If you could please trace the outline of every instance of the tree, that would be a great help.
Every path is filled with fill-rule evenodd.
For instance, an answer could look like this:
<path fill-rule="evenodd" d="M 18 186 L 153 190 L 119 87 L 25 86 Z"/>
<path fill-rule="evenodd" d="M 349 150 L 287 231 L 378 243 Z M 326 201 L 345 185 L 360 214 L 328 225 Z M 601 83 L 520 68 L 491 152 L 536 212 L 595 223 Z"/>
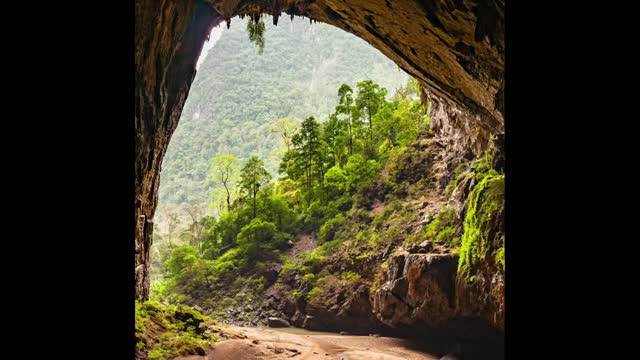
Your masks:
<path fill-rule="evenodd" d="M 232 155 L 218 155 L 210 160 L 210 171 L 208 184 L 220 184 L 224 186 L 226 193 L 227 210 L 229 210 L 231 206 L 231 194 L 230 187 L 232 182 L 234 182 L 238 171 L 237 165 L 240 161 Z"/>
<path fill-rule="evenodd" d="M 320 145 L 321 147 L 319 123 L 313 117 L 309 117 L 303 121 L 300 131 L 293 136 L 292 143 L 294 147 L 293 156 L 298 167 L 303 169 L 305 180 L 307 195 L 312 193 L 314 174 L 322 172 L 322 163 L 320 159 Z M 314 173 L 314 163 L 319 168 Z"/>
<path fill-rule="evenodd" d="M 179 224 L 179 220 L 178 215 L 175 211 L 171 211 L 167 213 L 167 218 L 168 238 L 169 248 L 173 248 L 173 245 L 172 240 L 174 236 L 175 231 Z"/>
<path fill-rule="evenodd" d="M 331 199 L 335 198 L 342 194 L 346 187 L 347 179 L 344 172 L 340 167 L 341 166 L 336 165 L 331 168 L 326 172 L 325 177 L 325 185 L 327 189 L 327 194 L 330 200 Z"/>
<path fill-rule="evenodd" d="M 258 251 L 262 249 L 267 249 L 272 246 L 277 234 L 276 225 L 258 218 L 255 218 L 238 233 L 237 242 L 240 248 L 247 252 L 250 257 L 256 257 L 259 253 Z"/>
<path fill-rule="evenodd" d="M 354 109 L 353 102 L 353 91 L 351 87 L 346 84 L 342 84 L 338 91 L 339 98 L 340 96 L 339 104 L 336 108 L 336 114 L 341 114 L 346 115 L 346 120 L 348 125 L 349 145 L 349 155 L 353 155 L 353 113 Z"/>
<path fill-rule="evenodd" d="M 271 176 L 265 168 L 262 160 L 255 156 L 252 156 L 241 170 L 241 188 L 246 196 L 252 197 L 253 207 L 253 218 L 256 218 L 256 196 L 260 188 L 271 180 Z"/>
<path fill-rule="evenodd" d="M 288 118 L 282 118 L 273 122 L 272 127 L 272 132 L 277 132 L 289 152 L 291 145 L 291 139 L 299 127 L 300 124 L 298 120 L 292 120 Z"/>
<path fill-rule="evenodd" d="M 330 162 L 329 167 L 330 167 L 336 164 L 343 164 L 347 161 L 344 155 L 344 135 L 346 124 L 346 122 L 339 119 L 336 114 L 332 114 L 327 121 L 322 124 L 322 140 L 327 144 L 328 150 L 327 157 Z"/>
<path fill-rule="evenodd" d="M 380 85 L 375 83 L 371 80 L 367 80 L 357 83 L 358 93 L 356 100 L 356 107 L 366 118 L 370 129 L 373 129 L 373 124 L 372 120 L 374 115 L 378 112 L 379 108 L 386 102 L 385 98 L 387 93 L 386 89 L 380 87 Z"/>
<path fill-rule="evenodd" d="M 189 216 L 191 220 L 190 231 L 191 243 L 196 246 L 199 254 L 201 254 L 201 244 L 205 229 L 204 213 L 204 209 L 201 205 L 197 204 L 189 204 L 185 207 L 185 211 Z"/>
<path fill-rule="evenodd" d="M 366 150 L 368 158 L 374 158 L 376 152 L 374 147 L 373 134 L 373 118 L 380 108 L 384 106 L 386 102 L 385 98 L 387 93 L 386 89 L 382 88 L 371 80 L 367 80 L 357 83 L 358 93 L 356 100 L 356 108 L 368 124 L 368 133 L 369 133 Z"/>

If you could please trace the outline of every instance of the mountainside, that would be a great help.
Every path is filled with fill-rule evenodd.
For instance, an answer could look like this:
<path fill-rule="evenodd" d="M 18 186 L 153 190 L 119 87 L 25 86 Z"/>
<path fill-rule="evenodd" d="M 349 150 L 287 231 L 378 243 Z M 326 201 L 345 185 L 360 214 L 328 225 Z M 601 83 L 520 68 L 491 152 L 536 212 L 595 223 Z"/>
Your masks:
<path fill-rule="evenodd" d="M 281 19 L 278 26 L 273 26 L 271 16 L 264 18 L 266 26 L 264 53 L 260 56 L 255 45 L 250 42 L 246 32 L 246 19 L 234 18 L 230 29 L 224 29 L 220 37 L 201 63 L 184 108 L 179 125 L 172 138 L 162 165 L 157 222 L 163 222 L 163 211 L 172 204 L 209 202 L 209 189 L 206 184 L 210 158 L 218 154 L 230 154 L 244 161 L 254 154 L 265 160 L 266 168 L 275 176 L 283 146 L 277 135 L 271 131 L 273 121 L 285 117 L 300 120 L 312 115 L 322 122 L 338 103 L 337 89 L 344 82 L 354 87 L 357 81 L 371 79 L 388 89 L 390 94 L 407 82 L 407 75 L 383 55 L 361 39 L 329 25 L 317 23 L 311 24 L 305 18 Z"/>

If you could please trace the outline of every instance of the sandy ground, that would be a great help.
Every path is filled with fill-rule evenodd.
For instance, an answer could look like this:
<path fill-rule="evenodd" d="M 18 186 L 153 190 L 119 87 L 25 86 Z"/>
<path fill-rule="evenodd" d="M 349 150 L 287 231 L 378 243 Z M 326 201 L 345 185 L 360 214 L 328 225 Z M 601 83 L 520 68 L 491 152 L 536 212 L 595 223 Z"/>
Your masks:
<path fill-rule="evenodd" d="M 208 352 L 206 356 L 190 356 L 176 358 L 182 360 L 243 360 L 268 359 L 325 360 L 329 359 L 348 360 L 424 360 L 440 359 L 438 357 L 413 349 L 411 344 L 402 339 L 384 337 L 318 334 L 290 333 L 268 328 L 249 328 L 230 326 L 224 328 L 223 335 L 226 340 L 218 342 L 212 350 Z"/>

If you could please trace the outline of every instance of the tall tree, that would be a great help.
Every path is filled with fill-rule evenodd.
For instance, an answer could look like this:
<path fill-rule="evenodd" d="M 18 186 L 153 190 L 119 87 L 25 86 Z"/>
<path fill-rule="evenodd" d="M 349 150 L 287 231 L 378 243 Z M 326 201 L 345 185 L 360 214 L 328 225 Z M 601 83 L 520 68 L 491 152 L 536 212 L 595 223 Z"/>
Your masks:
<path fill-rule="evenodd" d="M 294 147 L 294 156 L 297 161 L 296 162 L 304 171 L 307 194 L 310 194 L 313 186 L 313 182 L 314 174 L 318 173 L 318 171 L 314 172 L 314 163 L 317 165 L 321 165 L 319 160 L 321 143 L 320 138 L 320 126 L 314 117 L 309 117 L 304 120 L 299 131 L 292 139 L 292 143 Z"/>
<path fill-rule="evenodd" d="M 191 243 L 196 246 L 199 254 L 201 254 L 201 244 L 205 228 L 204 229 L 205 224 L 203 220 L 204 216 L 204 209 L 201 205 L 197 204 L 187 204 L 184 209 L 187 214 L 188 214 L 191 221 L 190 227 L 190 231 Z"/>
<path fill-rule="evenodd" d="M 271 176 L 265 168 L 262 160 L 255 156 L 252 156 L 243 167 L 241 173 L 241 179 L 240 184 L 245 196 L 249 196 L 252 198 L 253 208 L 253 218 L 256 218 L 256 196 L 260 188 L 265 185 L 271 180 Z"/>
<path fill-rule="evenodd" d="M 230 210 L 231 204 L 231 183 L 235 181 L 238 173 L 238 166 L 239 160 L 233 156 L 229 155 L 218 155 L 210 160 L 209 184 L 214 183 L 223 185 L 226 191 L 226 195 L 227 210 Z"/>
<path fill-rule="evenodd" d="M 327 145 L 328 152 L 326 154 L 329 161 L 328 167 L 331 167 L 336 164 L 343 164 L 346 160 L 344 154 L 344 134 L 347 121 L 339 120 L 336 114 L 331 114 L 328 120 L 322 124 L 322 139 Z"/>
<path fill-rule="evenodd" d="M 338 94 L 340 99 L 339 104 L 336 108 L 336 114 L 342 114 L 346 116 L 346 120 L 348 125 L 349 145 L 349 155 L 353 155 L 353 113 L 354 107 L 353 102 L 353 91 L 351 87 L 346 84 L 342 84 L 338 90 Z"/>
<path fill-rule="evenodd" d="M 356 100 L 356 108 L 361 112 L 363 117 L 365 117 L 370 129 L 373 129 L 373 117 L 378 111 L 381 106 L 385 103 L 385 99 L 387 92 L 387 90 L 371 80 L 365 80 L 357 83 L 358 93 Z"/>
<path fill-rule="evenodd" d="M 373 120 L 374 116 L 378 111 L 386 102 L 385 98 L 387 93 L 387 90 L 371 80 L 366 80 L 357 83 L 358 95 L 355 101 L 357 109 L 368 124 L 368 137 L 366 149 L 367 157 L 373 159 L 376 155 L 376 151 L 373 136 Z"/>

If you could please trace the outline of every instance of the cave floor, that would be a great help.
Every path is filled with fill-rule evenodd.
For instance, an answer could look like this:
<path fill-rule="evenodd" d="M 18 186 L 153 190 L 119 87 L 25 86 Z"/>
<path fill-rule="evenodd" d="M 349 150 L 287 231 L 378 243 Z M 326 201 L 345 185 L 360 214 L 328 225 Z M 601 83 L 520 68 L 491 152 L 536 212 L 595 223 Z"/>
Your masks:
<path fill-rule="evenodd" d="M 269 328 L 260 328 L 225 326 L 220 334 L 222 339 L 204 356 L 185 356 L 176 358 L 182 360 L 195 360 L 214 359 L 218 360 L 289 359 L 320 360 L 318 359 L 361 360 L 425 360 L 440 359 L 436 356 L 416 349 L 408 340 L 386 337 L 360 336 L 305 332 L 285 331 Z"/>

